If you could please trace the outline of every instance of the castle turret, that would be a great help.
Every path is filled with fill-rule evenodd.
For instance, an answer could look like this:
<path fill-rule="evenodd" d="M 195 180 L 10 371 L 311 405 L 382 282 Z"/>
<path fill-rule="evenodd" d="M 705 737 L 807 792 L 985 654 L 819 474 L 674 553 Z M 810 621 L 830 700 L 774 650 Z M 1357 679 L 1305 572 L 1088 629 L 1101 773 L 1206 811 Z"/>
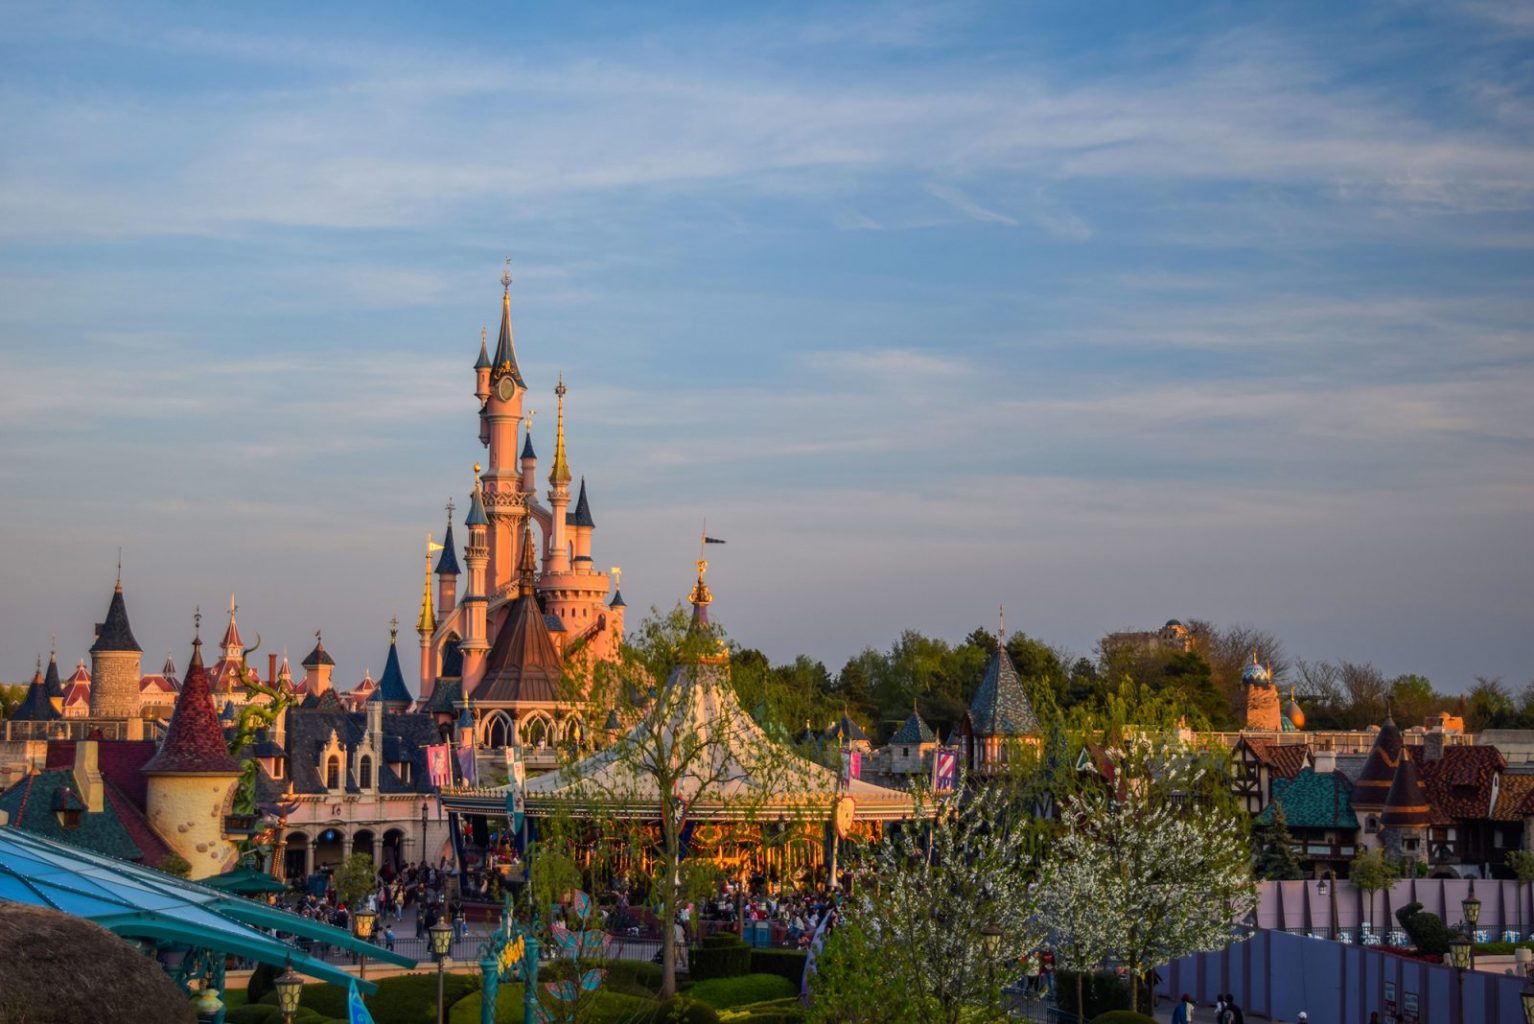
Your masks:
<path fill-rule="evenodd" d="M 92 718 L 120 719 L 139 723 L 141 663 L 142 649 L 134 637 L 128 620 L 120 577 L 116 584 L 105 621 L 97 625 L 95 641 L 90 649 L 92 665 L 91 672 L 90 714 Z"/>
<path fill-rule="evenodd" d="M 62 713 L 65 693 L 59 674 L 56 657 L 56 648 L 50 651 L 50 659 L 44 677 L 44 692 L 47 699 L 55 711 Z"/>
<path fill-rule="evenodd" d="M 200 639 L 194 639 L 191 663 L 159 751 L 141 769 L 147 777 L 147 817 L 152 827 L 191 867 L 190 878 L 198 879 L 221 873 L 235 864 L 238 850 L 224 835 L 224 816 L 229 813 L 242 766 L 229 755 L 212 698 L 210 682 L 202 660 Z"/>
<path fill-rule="evenodd" d="M 532 440 L 532 424 L 530 416 L 525 422 L 524 440 L 520 456 L 521 484 L 522 491 L 530 494 L 536 492 L 536 469 L 537 459 Z"/>
<path fill-rule="evenodd" d="M 396 643 L 398 624 L 396 619 L 390 623 L 390 644 L 384 669 L 368 701 L 382 704 L 384 710 L 390 713 L 400 713 L 406 711 L 414 700 L 404 682 L 398 656 Z"/>
<path fill-rule="evenodd" d="M 465 597 L 464 634 L 458 646 L 463 656 L 462 671 L 462 690 L 467 694 L 482 673 L 485 653 L 489 648 L 487 637 L 487 613 L 486 576 L 489 559 L 488 540 L 488 520 L 483 506 L 479 476 L 480 465 L 474 466 L 476 478 L 470 508 L 465 524 L 469 531 L 469 542 L 466 551 L 468 582 Z"/>
<path fill-rule="evenodd" d="M 306 696 L 317 698 L 332 687 L 331 678 L 335 663 L 324 647 L 320 631 L 316 630 L 316 646 L 300 664 L 306 671 L 304 682 Z"/>
<path fill-rule="evenodd" d="M 34 677 L 21 703 L 12 712 L 9 717 L 11 721 L 22 722 L 46 722 L 55 720 L 60 717 L 59 711 L 48 698 L 43 670 L 39 657 Z"/>
<path fill-rule="evenodd" d="M 476 374 L 476 383 L 475 396 L 483 403 L 490 395 L 490 380 L 492 365 L 487 350 L 487 337 L 486 330 L 482 327 L 481 346 L 478 358 L 474 366 Z"/>
<path fill-rule="evenodd" d="M 1269 668 L 1259 662 L 1257 652 L 1254 648 L 1249 664 L 1243 670 L 1242 679 L 1246 692 L 1246 713 L 1245 728 L 1254 731 L 1280 731 L 1283 727 L 1283 722 L 1278 691 Z"/>
<path fill-rule="evenodd" d="M 573 568 L 586 571 L 591 571 L 591 536 L 595 525 L 588 502 L 585 480 L 582 476 L 574 511 L 569 518 L 573 534 L 574 561 Z"/>
<path fill-rule="evenodd" d="M 447 523 L 442 552 L 438 560 L 435 570 L 438 577 L 438 590 L 437 615 L 444 618 L 452 614 L 456 606 L 456 594 L 457 580 L 461 571 L 455 548 L 452 517 L 455 507 L 450 499 L 446 505 Z"/>
<path fill-rule="evenodd" d="M 557 401 L 555 450 L 549 478 L 550 489 L 547 495 L 552 510 L 550 543 L 545 572 L 552 573 L 566 573 L 570 567 L 570 555 L 568 547 L 566 513 L 570 501 L 569 486 L 573 478 L 566 459 L 563 414 L 563 400 L 567 391 L 561 376 L 555 390 Z"/>
<path fill-rule="evenodd" d="M 489 447 L 488 469 L 483 478 L 481 500 L 489 522 L 488 543 L 490 566 L 485 594 L 489 596 L 511 579 L 515 543 L 514 526 L 524 508 L 516 445 L 526 387 L 517 362 L 510 317 L 509 290 L 511 279 L 509 270 L 502 275 L 503 306 L 499 337 L 490 372 L 491 389 L 482 414 L 488 427 Z"/>

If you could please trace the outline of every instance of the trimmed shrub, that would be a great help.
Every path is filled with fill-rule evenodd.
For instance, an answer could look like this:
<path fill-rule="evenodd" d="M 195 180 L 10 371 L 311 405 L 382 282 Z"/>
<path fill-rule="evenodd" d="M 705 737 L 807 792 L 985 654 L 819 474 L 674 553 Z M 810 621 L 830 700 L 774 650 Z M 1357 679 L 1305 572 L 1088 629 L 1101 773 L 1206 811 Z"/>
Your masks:
<path fill-rule="evenodd" d="M 791 997 L 797 993 L 797 987 L 786 979 L 773 974 L 748 974 L 740 977 L 715 978 L 696 982 L 688 992 L 691 997 L 716 1009 L 732 1008 L 759 1002 Z"/>
<path fill-rule="evenodd" d="M 641 996 L 657 994 L 663 985 L 662 970 L 660 965 L 642 961 L 610 961 L 603 966 L 608 970 L 602 986 L 613 991 Z"/>
<path fill-rule="evenodd" d="M 701 946 L 709 948 L 726 948 L 745 945 L 743 939 L 733 931 L 719 932 L 703 937 L 700 942 Z"/>
<path fill-rule="evenodd" d="M 703 945 L 690 949 L 688 963 L 690 977 L 695 980 L 736 977 L 751 973 L 751 949 L 735 935 L 717 935 L 704 938 Z"/>
<path fill-rule="evenodd" d="M 1093 972 L 1085 975 L 1083 987 L 1084 1009 L 1076 1006 L 1076 973 L 1067 971 L 1058 971 L 1056 981 L 1057 1006 L 1062 1011 L 1080 1016 L 1089 1020 L 1108 1012 L 1118 1010 L 1128 1010 L 1131 1004 L 1129 985 L 1110 972 Z"/>
<path fill-rule="evenodd" d="M 276 977 L 282 972 L 272 965 L 263 962 L 258 964 L 253 971 L 247 983 L 245 1003 L 258 1003 L 266 993 L 275 991 L 273 983 Z M 226 1005 L 229 1005 L 226 997 Z"/>
<path fill-rule="evenodd" d="M 432 973 L 393 976 L 379 980 L 377 994 L 363 998 L 376 1024 L 417 1024 L 435 1020 L 436 994 L 436 976 Z M 304 987 L 300 1002 L 301 1012 L 308 1009 L 324 1019 L 347 1020 L 347 990 L 336 985 L 312 984 Z M 470 994 L 478 991 L 481 982 L 478 974 L 449 974 L 444 977 L 444 1000 L 449 1008 Z M 276 1006 L 276 994 L 273 990 L 262 997 L 261 1005 Z"/>
<path fill-rule="evenodd" d="M 1397 911 L 1396 917 L 1418 951 L 1425 954 L 1448 954 L 1452 932 L 1436 914 L 1424 911 L 1421 902 L 1412 902 Z"/>
<path fill-rule="evenodd" d="M 1090 1024 L 1157 1024 L 1155 1018 L 1125 1009 L 1109 1011 L 1092 1018 Z"/>
<path fill-rule="evenodd" d="M 750 974 L 774 974 L 785 978 L 797 987 L 802 983 L 807 957 L 806 952 L 784 949 L 752 949 L 750 959 Z"/>

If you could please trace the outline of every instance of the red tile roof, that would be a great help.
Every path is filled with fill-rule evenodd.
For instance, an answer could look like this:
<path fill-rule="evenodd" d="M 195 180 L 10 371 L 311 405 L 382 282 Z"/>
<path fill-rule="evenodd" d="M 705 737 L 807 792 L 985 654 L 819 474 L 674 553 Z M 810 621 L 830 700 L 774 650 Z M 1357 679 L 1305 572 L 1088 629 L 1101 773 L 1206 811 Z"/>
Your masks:
<path fill-rule="evenodd" d="M 1453 746 L 1444 748 L 1442 758 L 1431 760 L 1423 759 L 1420 749 L 1412 748 L 1424 787 L 1435 809 L 1454 819 L 1488 820 L 1492 813 L 1491 802 L 1494 780 L 1506 767 L 1506 760 L 1494 746 Z"/>
<path fill-rule="evenodd" d="M 1528 802 L 1534 797 L 1534 775 L 1520 774 L 1516 775 L 1504 774 L 1501 779 L 1497 801 L 1491 816 L 1494 821 L 1520 821 L 1528 811 L 1524 808 L 1531 806 Z"/>
<path fill-rule="evenodd" d="M 147 773 L 239 773 L 242 766 L 229 755 L 212 699 L 208 675 L 202 663 L 200 641 L 194 641 L 193 656 L 160 750 L 142 769 Z"/>

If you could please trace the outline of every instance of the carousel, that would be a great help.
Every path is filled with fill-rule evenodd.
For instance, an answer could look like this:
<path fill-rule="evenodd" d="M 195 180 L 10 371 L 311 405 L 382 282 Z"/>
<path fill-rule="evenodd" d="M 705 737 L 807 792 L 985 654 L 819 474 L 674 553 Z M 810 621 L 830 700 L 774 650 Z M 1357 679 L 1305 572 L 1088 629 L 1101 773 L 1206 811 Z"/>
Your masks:
<path fill-rule="evenodd" d="M 494 787 L 443 787 L 442 804 L 456 818 L 460 874 L 519 881 L 526 847 L 557 828 L 568 850 L 585 870 L 632 877 L 648 877 L 667 826 L 677 828 L 684 859 L 711 862 L 723 877 L 771 885 L 800 887 L 835 881 L 840 843 L 876 839 L 888 824 L 909 819 L 915 812 L 911 794 L 862 781 L 816 763 L 774 740 L 741 706 L 729 681 L 728 656 L 715 638 L 707 613 L 712 597 L 704 578 L 708 563 L 699 560 L 697 581 L 690 596 L 693 612 L 689 650 L 659 691 L 632 710 L 633 725 L 602 750 L 557 770 L 526 779 L 512 749 L 506 785 Z M 580 841 L 569 843 L 572 822 Z"/>

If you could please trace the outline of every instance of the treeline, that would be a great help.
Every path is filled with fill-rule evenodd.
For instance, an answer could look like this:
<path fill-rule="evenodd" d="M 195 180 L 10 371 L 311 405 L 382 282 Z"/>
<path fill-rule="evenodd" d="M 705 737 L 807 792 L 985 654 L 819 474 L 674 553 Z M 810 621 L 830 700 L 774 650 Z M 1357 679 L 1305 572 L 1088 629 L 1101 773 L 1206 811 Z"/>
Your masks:
<path fill-rule="evenodd" d="M 1364 729 L 1383 720 L 1388 704 L 1402 726 L 1420 724 L 1427 715 L 1444 711 L 1465 716 L 1467 729 L 1534 727 L 1534 681 L 1516 695 L 1501 680 L 1480 678 L 1466 696 L 1442 694 L 1421 674 L 1387 677 L 1371 664 L 1291 661 L 1273 634 L 1247 626 L 1219 627 L 1204 620 L 1188 621 L 1189 650 L 1148 645 L 1123 647 L 1084 658 L 1020 632 L 1008 636 L 1006 646 L 1041 722 L 1071 726 L 1118 721 L 1168 725 L 1184 721 L 1194 729 L 1239 729 L 1244 721 L 1245 695 L 1242 673 L 1254 655 L 1271 670 L 1285 702 L 1292 693 L 1302 707 L 1308 729 Z M 913 707 L 945 738 L 955 729 L 974 696 L 996 647 L 995 633 L 979 627 L 957 645 L 913 630 L 904 631 L 887 650 L 864 649 L 833 673 L 823 663 L 802 655 L 775 666 L 757 649 L 738 649 L 732 656 L 734 677 L 744 706 L 782 736 L 796 739 L 808 728 L 819 733 L 845 712 L 881 743 L 909 716 Z"/>

